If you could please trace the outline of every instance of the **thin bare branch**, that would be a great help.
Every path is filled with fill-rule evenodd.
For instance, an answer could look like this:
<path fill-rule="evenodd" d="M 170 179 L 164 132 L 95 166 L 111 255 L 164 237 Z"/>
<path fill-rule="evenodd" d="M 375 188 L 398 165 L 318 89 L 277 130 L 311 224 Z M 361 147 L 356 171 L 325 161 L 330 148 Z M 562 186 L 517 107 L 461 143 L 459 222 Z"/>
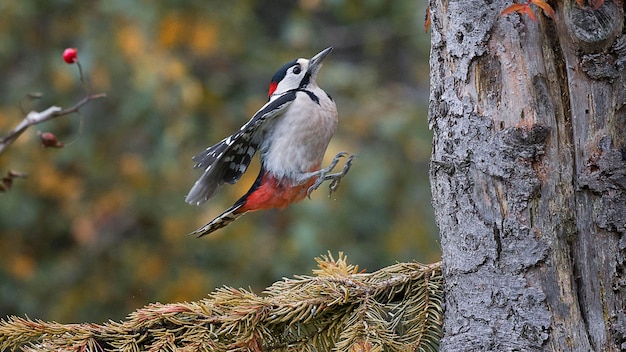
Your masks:
<path fill-rule="evenodd" d="M 40 112 L 32 111 L 12 130 L 6 135 L 0 138 L 0 154 L 14 142 L 28 127 L 53 119 L 57 117 L 71 114 L 79 111 L 79 109 L 90 101 L 105 98 L 107 94 L 103 93 L 97 93 L 99 94 L 88 95 L 71 107 L 64 109 L 57 106 L 52 106 Z"/>

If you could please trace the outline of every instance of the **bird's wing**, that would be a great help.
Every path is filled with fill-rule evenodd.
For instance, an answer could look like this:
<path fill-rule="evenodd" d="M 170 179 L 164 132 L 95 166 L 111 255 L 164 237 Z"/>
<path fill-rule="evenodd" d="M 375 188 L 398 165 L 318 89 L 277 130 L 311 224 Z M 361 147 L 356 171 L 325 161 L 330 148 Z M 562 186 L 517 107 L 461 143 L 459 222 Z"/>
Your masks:
<path fill-rule="evenodd" d="M 199 205 L 211 198 L 219 186 L 226 182 L 231 184 L 236 183 L 247 168 L 258 147 L 258 140 L 257 135 L 265 131 L 264 125 L 281 115 L 296 97 L 296 91 L 290 91 L 267 103 L 245 124 L 237 132 L 193 157 L 195 163 L 194 168 L 205 168 L 204 172 L 191 189 L 185 199 L 187 203 Z"/>

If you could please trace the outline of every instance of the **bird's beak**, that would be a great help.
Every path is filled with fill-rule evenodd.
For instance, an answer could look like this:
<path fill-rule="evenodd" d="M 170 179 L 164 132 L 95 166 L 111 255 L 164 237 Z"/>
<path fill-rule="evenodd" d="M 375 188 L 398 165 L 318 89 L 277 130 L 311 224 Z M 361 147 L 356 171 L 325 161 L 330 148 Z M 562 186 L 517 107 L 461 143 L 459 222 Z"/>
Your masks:
<path fill-rule="evenodd" d="M 321 68 L 323 59 L 334 49 L 332 47 L 328 47 L 310 59 L 309 63 L 308 70 L 312 75 L 315 75 L 320 68 Z"/>

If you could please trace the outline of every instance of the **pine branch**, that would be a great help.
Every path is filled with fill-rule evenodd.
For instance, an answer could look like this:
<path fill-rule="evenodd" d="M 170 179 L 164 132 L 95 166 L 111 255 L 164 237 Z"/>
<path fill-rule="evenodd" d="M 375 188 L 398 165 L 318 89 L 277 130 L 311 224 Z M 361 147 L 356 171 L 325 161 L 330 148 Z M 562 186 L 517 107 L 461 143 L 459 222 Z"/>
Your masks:
<path fill-rule="evenodd" d="M 218 289 L 207 298 L 196 302 L 167 304 L 151 304 L 130 314 L 125 321 L 100 324 L 62 324 L 12 316 L 0 321 L 0 349 L 20 349 L 26 351 L 78 350 L 91 351 L 187 350 L 192 351 L 349 351 L 437 351 L 442 332 L 442 315 L 443 281 L 440 264 L 399 263 L 372 273 L 360 273 L 357 266 L 349 265 L 341 252 L 336 261 L 330 254 L 317 259 L 319 268 L 314 271 L 315 276 L 299 276 L 274 283 L 261 296 L 247 290 L 225 287 Z"/>

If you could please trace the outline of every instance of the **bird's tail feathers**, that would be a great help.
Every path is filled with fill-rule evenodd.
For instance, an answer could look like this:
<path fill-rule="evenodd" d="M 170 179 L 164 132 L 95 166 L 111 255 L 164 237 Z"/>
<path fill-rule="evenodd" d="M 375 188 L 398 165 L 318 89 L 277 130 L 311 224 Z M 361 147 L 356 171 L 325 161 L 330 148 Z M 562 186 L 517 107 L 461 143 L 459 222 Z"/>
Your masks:
<path fill-rule="evenodd" d="M 228 225 L 246 213 L 248 211 L 238 212 L 243 205 L 243 203 L 238 202 L 226 210 L 221 214 L 211 221 L 202 227 L 196 230 L 188 235 L 194 235 L 200 238 Z"/>

